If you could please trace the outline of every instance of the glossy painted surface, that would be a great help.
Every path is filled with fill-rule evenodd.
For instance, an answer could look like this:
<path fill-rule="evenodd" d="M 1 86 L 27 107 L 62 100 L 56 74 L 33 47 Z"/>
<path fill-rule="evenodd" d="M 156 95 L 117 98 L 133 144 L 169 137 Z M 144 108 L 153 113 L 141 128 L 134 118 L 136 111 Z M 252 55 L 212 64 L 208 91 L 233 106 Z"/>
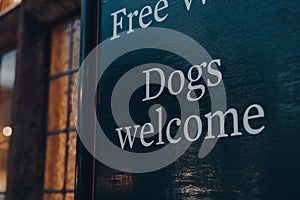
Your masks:
<path fill-rule="evenodd" d="M 263 124 L 267 127 L 260 135 L 254 136 L 247 135 L 241 126 L 242 137 L 224 139 L 219 141 L 214 150 L 205 158 L 200 161 L 197 157 L 199 142 L 194 143 L 182 158 L 173 164 L 159 171 L 146 174 L 134 174 L 122 173 L 111 169 L 97 162 L 94 165 L 92 160 L 85 151 L 81 149 L 78 179 L 78 194 L 77 199 L 91 199 L 91 193 L 95 194 L 95 199 L 224 199 L 296 199 L 299 195 L 300 187 L 299 180 L 300 158 L 299 137 L 300 127 L 299 123 L 300 105 L 300 59 L 299 55 L 300 11 L 299 1 L 295 0 L 287 1 L 276 1 L 270 0 L 258 1 L 228 1 L 222 0 L 208 1 L 204 7 L 200 2 L 194 0 L 191 10 L 187 13 L 183 0 L 169 1 L 168 17 L 166 21 L 160 24 L 153 22 L 151 26 L 164 27 L 182 32 L 196 40 L 208 51 L 213 58 L 220 58 L 222 62 L 221 70 L 226 88 L 228 108 L 234 107 L 242 113 L 251 104 L 258 103 L 264 107 L 266 116 L 264 120 L 259 121 L 256 126 Z M 159 61 L 171 63 L 180 69 L 187 70 L 184 62 L 171 55 L 152 50 L 133 52 L 115 62 L 107 72 L 106 77 L 98 84 L 103 98 L 98 101 L 98 110 L 105 117 L 99 117 L 100 123 L 110 123 L 110 114 L 107 104 L 113 86 L 120 76 L 135 64 L 155 59 Z M 141 8 L 146 5 L 155 5 L 156 1 L 121 0 L 115 1 L 103 1 L 100 14 L 101 18 L 100 42 L 112 36 L 112 18 L 110 14 L 125 7 L 130 11 Z M 83 18 L 83 35 L 82 56 L 86 55 L 96 42 L 96 29 L 97 5 L 89 5 L 88 1 L 84 1 Z M 147 120 L 141 118 L 147 110 L 142 105 L 138 105 L 141 112 L 131 114 L 139 121 Z M 209 111 L 209 99 L 207 96 L 200 104 L 203 111 Z M 171 114 L 176 112 L 176 103 L 170 105 Z M 94 167 L 96 167 L 95 176 L 92 174 Z M 227 130 L 233 129 L 229 124 Z M 92 182 L 94 177 L 94 191 Z"/>

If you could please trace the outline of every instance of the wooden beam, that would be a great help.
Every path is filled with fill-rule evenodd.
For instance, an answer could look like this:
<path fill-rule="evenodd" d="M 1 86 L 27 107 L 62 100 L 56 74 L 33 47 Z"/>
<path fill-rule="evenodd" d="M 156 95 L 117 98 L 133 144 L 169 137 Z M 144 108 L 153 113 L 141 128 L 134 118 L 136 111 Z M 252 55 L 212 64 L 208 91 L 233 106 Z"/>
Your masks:
<path fill-rule="evenodd" d="M 44 23 L 51 24 L 58 22 L 73 14 L 77 14 L 80 12 L 81 6 L 81 0 L 31 0 L 29 1 L 24 1 L 23 3 L 24 9 L 25 11 L 30 13 L 38 20 Z"/>
<path fill-rule="evenodd" d="M 16 7 L 5 14 L 1 15 L 0 18 L 1 23 L 0 24 L 0 55 L 6 52 L 15 48 L 16 48 L 17 40 L 17 35 L 20 16 L 20 6 Z"/>

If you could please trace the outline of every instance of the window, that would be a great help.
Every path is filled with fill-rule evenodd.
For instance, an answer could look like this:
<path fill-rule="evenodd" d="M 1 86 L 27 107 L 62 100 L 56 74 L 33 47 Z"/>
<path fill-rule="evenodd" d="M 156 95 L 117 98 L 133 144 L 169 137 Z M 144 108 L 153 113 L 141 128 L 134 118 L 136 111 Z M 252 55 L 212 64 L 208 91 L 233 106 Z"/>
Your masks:
<path fill-rule="evenodd" d="M 0 0 L 0 13 L 1 11 L 6 12 L 4 11 L 9 10 L 22 2 L 22 0 Z"/>
<path fill-rule="evenodd" d="M 0 200 L 4 200 L 5 196 L 6 189 L 7 183 L 7 156 L 9 145 L 9 138 L 13 133 L 13 128 L 11 122 L 11 113 L 13 94 L 14 82 L 15 78 L 16 56 L 16 51 L 12 51 L 0 57 L 1 61 L 0 70 L 0 132 L 0 189 Z"/>
<path fill-rule="evenodd" d="M 51 58 L 49 82 L 48 117 L 47 133 L 46 156 L 45 176 L 44 187 L 45 191 L 44 196 L 44 200 L 74 200 L 75 178 L 76 142 L 76 131 L 71 112 L 71 95 L 73 83 L 76 73 L 79 68 L 80 31 L 80 21 L 77 17 L 54 27 L 52 34 Z"/>

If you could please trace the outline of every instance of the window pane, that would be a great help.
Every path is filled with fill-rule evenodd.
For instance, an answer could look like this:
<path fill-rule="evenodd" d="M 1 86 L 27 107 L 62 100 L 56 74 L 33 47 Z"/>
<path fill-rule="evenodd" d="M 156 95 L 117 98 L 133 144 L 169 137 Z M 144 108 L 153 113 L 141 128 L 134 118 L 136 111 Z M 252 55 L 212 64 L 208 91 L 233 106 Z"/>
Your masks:
<path fill-rule="evenodd" d="M 7 180 L 7 161 L 8 145 L 9 147 L 8 142 L 3 142 L 5 143 L 0 144 L 0 192 L 4 192 L 6 191 L 7 183 L 6 178 Z"/>
<path fill-rule="evenodd" d="M 49 102 L 48 109 L 48 129 L 49 131 L 65 129 L 66 128 L 67 112 L 67 107 L 68 99 L 67 101 L 68 83 L 68 78 L 69 77 L 65 76 L 51 81 L 50 84 Z"/>
<path fill-rule="evenodd" d="M 1 11 L 11 6 L 20 2 L 22 1 L 20 0 L 0 0 L 0 4 L 1 2 L 0 7 L 0 11 Z"/>
<path fill-rule="evenodd" d="M 46 153 L 45 184 L 45 189 L 55 189 L 59 190 L 63 189 L 64 181 L 64 174 L 66 143 L 66 135 L 67 134 L 63 133 L 61 134 L 48 136 L 47 140 Z"/>
<path fill-rule="evenodd" d="M 8 139 L 2 134 L 5 129 L 8 125 L 10 129 L 11 123 L 11 116 L 12 100 L 12 96 L 15 78 L 16 55 L 16 51 L 11 51 L 1 57 L 0 76 L 0 132 L 0 142 L 2 142 Z"/>
<path fill-rule="evenodd" d="M 73 48 L 72 63 L 72 67 L 79 67 L 80 61 L 80 21 L 79 19 L 75 21 L 73 25 Z"/>
<path fill-rule="evenodd" d="M 74 200 L 74 198 L 75 198 L 73 193 L 68 194 L 66 196 L 66 200 Z"/>
<path fill-rule="evenodd" d="M 64 23 L 54 28 L 52 32 L 52 37 L 51 58 L 51 64 L 50 75 L 54 75 L 58 73 L 63 72 L 68 70 L 69 54 L 70 33 L 69 23 Z"/>
<path fill-rule="evenodd" d="M 44 200 L 63 200 L 63 195 L 61 194 L 45 194 L 44 196 Z"/>
<path fill-rule="evenodd" d="M 50 75 L 54 75 L 59 73 L 68 71 L 69 67 L 69 60 L 72 59 L 71 62 L 72 60 L 71 66 L 72 68 L 79 67 L 80 45 L 80 20 L 78 19 L 73 22 L 72 23 L 68 22 L 58 25 L 60 26 L 55 27 L 52 33 L 51 62 L 51 64 Z M 72 50 L 72 56 L 70 59 L 70 50 Z M 71 40 L 72 38 L 72 42 L 71 44 Z"/>
<path fill-rule="evenodd" d="M 12 90 L 14 85 L 15 77 L 16 56 L 16 51 L 12 51 L 6 54 L 1 57 L 1 71 L 0 73 L 1 87 L 8 88 L 6 89 Z"/>
<path fill-rule="evenodd" d="M 68 150 L 68 158 L 67 175 L 67 179 L 66 188 L 72 190 L 75 188 L 75 174 L 76 156 L 76 139 L 77 135 L 76 132 L 71 132 L 69 133 Z"/>
<path fill-rule="evenodd" d="M 71 82 L 71 86 L 73 86 L 70 88 L 71 92 L 72 95 L 69 103 L 71 104 L 69 105 L 72 105 L 74 101 L 75 105 L 77 101 L 78 100 L 74 98 L 77 96 L 73 96 L 73 92 L 74 88 L 73 87 L 74 83 L 77 76 L 77 73 L 78 72 L 74 73 L 70 76 L 72 76 Z M 75 127 L 74 114 L 74 112 L 78 112 L 75 110 L 76 111 L 72 110 L 76 107 L 72 106 L 70 107 L 71 109 L 69 115 L 70 115 L 69 119 L 70 117 L 70 126 L 71 128 Z"/>
<path fill-rule="evenodd" d="M 1 91 L 0 102 L 0 142 L 1 142 L 8 139 L 3 135 L 3 132 L 4 128 L 11 125 L 11 116 L 12 100 L 12 96 L 1 92 L 4 90 Z"/>
<path fill-rule="evenodd" d="M 13 91 L 15 78 L 16 60 L 16 51 L 11 51 L 1 57 L 0 68 L 0 192 L 6 192 L 7 186 L 7 161 L 9 145 L 9 137 L 13 132 L 11 121 L 11 113 L 13 96 Z M 4 195 L 0 195 L 0 200 L 4 199 Z"/>
<path fill-rule="evenodd" d="M 69 192 L 72 192 L 75 188 L 76 147 L 76 132 L 67 132 L 75 126 L 73 120 L 71 107 L 72 101 L 71 96 L 76 73 L 71 69 L 79 66 L 80 32 L 80 24 L 79 15 L 75 19 L 63 23 L 57 26 L 53 29 L 52 36 L 50 82 L 48 112 L 48 132 L 57 133 L 56 131 L 63 131 L 58 135 L 54 135 L 48 136 L 47 143 L 45 182 L 45 189 L 52 189 L 61 190 L 60 194 L 45 195 L 44 199 L 49 200 L 55 199 L 74 200 L 74 194 Z M 58 79 L 56 75 L 62 76 Z"/>

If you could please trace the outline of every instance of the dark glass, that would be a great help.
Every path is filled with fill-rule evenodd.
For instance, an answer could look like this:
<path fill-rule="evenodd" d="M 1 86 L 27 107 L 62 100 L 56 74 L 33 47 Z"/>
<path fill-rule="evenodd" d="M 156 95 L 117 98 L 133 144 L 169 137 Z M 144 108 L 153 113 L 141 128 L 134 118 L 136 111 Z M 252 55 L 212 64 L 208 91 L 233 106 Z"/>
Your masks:
<path fill-rule="evenodd" d="M 95 175 L 94 171 L 95 165 L 94 158 L 89 153 L 86 149 L 78 137 L 77 142 L 77 176 L 75 198 L 77 200 L 94 199 L 94 185 Z M 93 1 L 82 1 L 81 35 L 80 54 L 80 64 L 88 54 L 93 48 L 97 46 L 97 42 L 100 36 L 97 30 L 98 26 L 97 25 L 97 20 L 98 16 L 97 14 L 100 10 L 100 3 L 97 0 Z"/>
<path fill-rule="evenodd" d="M 213 151 L 202 160 L 197 157 L 201 141 L 195 142 L 183 156 L 170 166 L 155 172 L 140 174 L 135 174 L 120 172 L 110 168 L 93 159 L 81 143 L 78 148 L 79 156 L 77 194 L 77 200 L 93 199 L 97 200 L 132 199 L 157 199 L 162 200 L 211 199 L 296 199 L 300 194 L 300 185 L 298 179 L 300 175 L 300 150 L 299 146 L 300 132 L 299 116 L 300 106 L 300 67 L 299 53 L 300 47 L 299 39 L 300 28 L 298 23 L 300 10 L 298 1 L 273 1 L 269 0 L 261 1 L 208 1 L 204 7 L 200 0 L 194 0 L 190 11 L 186 10 L 183 0 L 179 1 L 169 1 L 168 19 L 161 23 L 153 22 L 151 26 L 169 28 L 185 34 L 199 42 L 210 54 L 215 59 L 219 58 L 223 61 L 220 69 L 226 89 L 228 108 L 237 108 L 242 119 L 242 112 L 250 105 L 257 102 L 264 107 L 266 117 L 253 126 L 264 124 L 266 128 L 260 135 L 252 136 L 247 134 L 240 123 L 241 137 L 231 137 L 219 140 Z M 154 6 L 157 1 L 124 0 L 114 1 L 109 0 L 100 2 L 83 0 L 82 29 L 82 45 L 81 53 L 82 59 L 98 44 L 108 38 L 112 37 L 112 18 L 111 13 L 123 8 L 130 12 L 148 5 Z M 97 111 L 104 115 L 98 116 L 99 123 L 110 124 L 109 111 L 110 94 L 115 83 L 121 75 L 135 65 L 152 60 L 164 62 L 164 58 L 171 60 L 168 64 L 184 71 L 187 70 L 185 62 L 168 53 L 154 50 L 143 50 L 130 53 L 116 61 L 107 71 L 103 81 L 99 83 L 99 92 L 102 96 L 97 102 Z M 201 104 L 201 112 L 209 111 L 210 104 L 209 97 L 205 97 Z M 140 113 L 132 113 L 136 120 L 144 121 L 140 118 L 147 114 L 147 109 L 140 106 Z M 227 123 L 226 130 L 232 130 L 232 126 Z M 175 115 L 176 109 L 169 112 Z M 170 106 L 176 108 L 176 102 Z M 137 27 L 136 20 L 133 27 Z M 107 125 L 107 129 L 112 128 Z"/>

